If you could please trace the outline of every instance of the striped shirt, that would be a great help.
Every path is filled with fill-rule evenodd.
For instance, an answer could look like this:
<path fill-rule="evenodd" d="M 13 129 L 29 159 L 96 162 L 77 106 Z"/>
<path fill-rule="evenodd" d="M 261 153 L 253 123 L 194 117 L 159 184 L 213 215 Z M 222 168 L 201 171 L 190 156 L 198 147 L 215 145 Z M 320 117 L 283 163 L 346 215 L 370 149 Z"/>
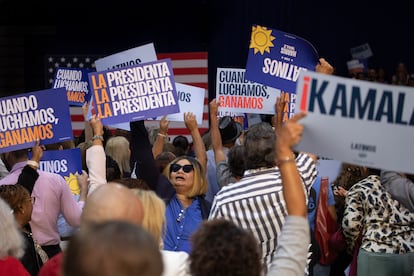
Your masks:
<path fill-rule="evenodd" d="M 210 214 L 208 219 L 224 218 L 232 221 L 243 228 L 251 231 L 258 240 L 262 250 L 262 259 L 267 268 L 269 267 L 277 245 L 277 240 L 287 215 L 286 204 L 283 196 L 282 181 L 278 167 L 247 170 L 240 181 L 223 187 L 215 196 Z M 311 187 L 317 175 L 316 164 L 309 155 L 301 153 L 296 159 L 297 166 L 303 182 L 306 196 L 308 195 Z"/>

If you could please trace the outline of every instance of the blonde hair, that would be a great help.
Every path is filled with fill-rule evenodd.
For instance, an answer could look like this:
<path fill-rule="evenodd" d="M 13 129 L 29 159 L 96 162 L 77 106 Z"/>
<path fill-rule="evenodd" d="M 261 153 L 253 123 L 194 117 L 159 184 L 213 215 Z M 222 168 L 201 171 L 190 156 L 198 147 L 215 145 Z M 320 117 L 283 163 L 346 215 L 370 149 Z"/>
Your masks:
<path fill-rule="evenodd" d="M 207 192 L 208 186 L 207 182 L 206 175 L 199 161 L 193 157 L 184 155 L 176 158 L 167 165 L 164 170 L 163 173 L 171 182 L 171 176 L 170 167 L 171 165 L 176 163 L 180 160 L 187 160 L 192 164 L 194 168 L 193 175 L 193 185 L 191 189 L 187 195 L 186 196 L 190 198 L 197 196 L 203 195 Z"/>
<path fill-rule="evenodd" d="M 139 189 L 133 188 L 135 189 L 130 189 L 134 192 L 141 202 L 143 207 L 144 213 L 143 220 L 141 226 L 145 229 L 154 237 L 156 241 L 162 243 L 166 225 L 165 211 L 166 207 L 164 202 L 155 192 L 151 190 L 147 190 Z"/>
<path fill-rule="evenodd" d="M 123 136 L 114 136 L 110 138 L 109 138 L 105 146 L 105 153 L 111 157 L 117 162 L 121 172 L 122 176 L 125 172 L 129 174 L 131 170 L 130 167 L 130 155 L 131 157 L 130 148 L 130 144 L 127 138 Z"/>

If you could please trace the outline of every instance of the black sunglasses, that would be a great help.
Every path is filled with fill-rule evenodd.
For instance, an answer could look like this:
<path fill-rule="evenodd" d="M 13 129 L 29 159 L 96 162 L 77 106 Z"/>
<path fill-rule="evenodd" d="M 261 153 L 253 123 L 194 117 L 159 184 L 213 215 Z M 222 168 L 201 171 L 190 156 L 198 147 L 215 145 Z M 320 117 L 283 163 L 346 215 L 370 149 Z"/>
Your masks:
<path fill-rule="evenodd" d="M 184 166 L 174 163 L 176 164 L 171 164 L 170 168 L 170 172 L 177 172 L 182 168 L 185 173 L 188 173 L 192 171 L 193 169 L 194 171 L 194 166 L 192 164 L 182 165 Z"/>

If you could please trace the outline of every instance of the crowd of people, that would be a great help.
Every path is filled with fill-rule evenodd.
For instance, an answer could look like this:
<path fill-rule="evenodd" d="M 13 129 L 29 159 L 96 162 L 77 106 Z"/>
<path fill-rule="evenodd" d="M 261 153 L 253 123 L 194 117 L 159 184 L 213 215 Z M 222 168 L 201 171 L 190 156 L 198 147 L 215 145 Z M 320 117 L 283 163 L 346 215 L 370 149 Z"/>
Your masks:
<path fill-rule="evenodd" d="M 147 128 L 144 120 L 130 122 L 130 131 L 117 130 L 112 133 L 95 114 L 87 121 L 87 103 L 83 107 L 85 126 L 83 134 L 70 144 L 42 145 L 39 141 L 31 148 L 1 153 L 2 168 L 0 174 L 0 275 L 75 275 L 161 275 L 165 276 L 242 275 L 250 276 L 289 275 L 295 276 L 318 275 L 414 275 L 414 176 L 406 173 L 383 170 L 343 163 L 339 174 L 331 183 L 329 191 L 329 210 L 337 225 L 337 231 L 329 242 L 338 255 L 330 264 L 319 263 L 320 247 L 314 237 L 315 213 L 321 179 L 317 164 L 319 157 L 311 153 L 294 151 L 294 146 L 301 141 L 304 128 L 300 121 L 307 114 L 300 112 L 283 122 L 286 103 L 283 91 L 275 103 L 275 114 L 270 122 L 264 121 L 250 125 L 247 131 L 231 116 L 217 117 L 221 102 L 214 99 L 209 103 L 210 125 L 208 136 L 200 133 L 195 115 L 189 111 L 184 114 L 184 123 L 192 137 L 191 142 L 184 136 L 178 136 L 170 143 L 167 138 L 169 122 L 164 115 L 156 132 Z M 64 178 L 57 174 L 38 170 L 44 150 L 59 150 L 65 148 L 81 148 L 83 173 L 76 176 L 80 189 L 79 196 L 74 196 Z M 399 64 L 399 70 L 392 79 L 394 84 L 409 85 L 409 73 Z M 334 68 L 322 57 L 314 70 L 320 73 L 333 74 Z"/>

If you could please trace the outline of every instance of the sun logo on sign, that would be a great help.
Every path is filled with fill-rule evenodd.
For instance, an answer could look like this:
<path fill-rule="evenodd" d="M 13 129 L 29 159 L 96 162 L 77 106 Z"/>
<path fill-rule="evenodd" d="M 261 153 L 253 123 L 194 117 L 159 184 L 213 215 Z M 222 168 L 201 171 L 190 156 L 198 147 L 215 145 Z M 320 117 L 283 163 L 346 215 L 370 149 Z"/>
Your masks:
<path fill-rule="evenodd" d="M 271 35 L 272 31 L 273 30 L 269 30 L 265 27 L 257 26 L 253 26 L 252 29 L 251 40 L 249 48 L 253 48 L 254 50 L 254 54 L 258 53 L 259 51 L 263 56 L 264 52 L 266 52 L 270 53 L 270 47 L 272 47 L 275 45 L 271 42 L 276 38 Z"/>
<path fill-rule="evenodd" d="M 67 183 L 68 184 L 73 195 L 77 195 L 80 194 L 80 188 L 77 179 L 76 175 L 70 173 L 69 177 L 66 176 L 64 177 Z"/>

